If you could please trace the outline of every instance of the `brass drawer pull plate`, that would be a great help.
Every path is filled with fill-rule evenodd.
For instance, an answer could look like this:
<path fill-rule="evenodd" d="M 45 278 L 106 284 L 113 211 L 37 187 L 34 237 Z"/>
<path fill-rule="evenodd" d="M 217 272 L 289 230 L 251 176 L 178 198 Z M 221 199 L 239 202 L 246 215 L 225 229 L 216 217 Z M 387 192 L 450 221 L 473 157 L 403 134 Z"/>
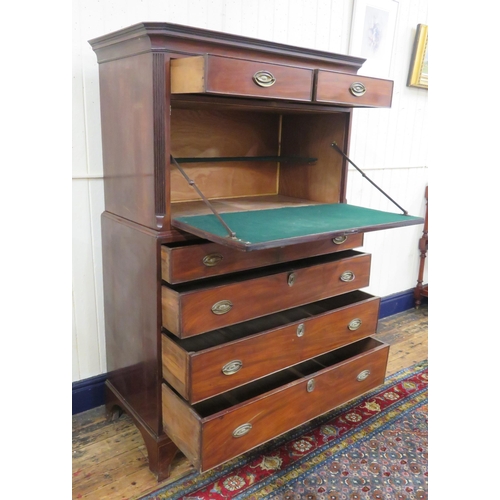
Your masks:
<path fill-rule="evenodd" d="M 222 369 L 222 373 L 225 375 L 232 375 L 236 373 L 242 368 L 243 364 L 241 360 L 233 360 L 224 365 Z"/>
<path fill-rule="evenodd" d="M 350 87 L 349 89 L 352 95 L 356 96 L 354 97 L 359 97 L 363 96 L 366 92 L 366 88 L 363 83 L 359 82 L 353 82 Z"/>
<path fill-rule="evenodd" d="M 347 240 L 347 236 L 343 235 L 345 236 L 338 236 L 332 239 L 333 243 L 338 245 L 342 244 Z"/>
<path fill-rule="evenodd" d="M 297 337 L 302 337 L 304 335 L 305 331 L 305 327 L 304 323 L 302 323 L 298 325 L 297 330 Z"/>
<path fill-rule="evenodd" d="M 293 272 L 289 274 L 287 280 L 288 286 L 290 286 L 290 287 L 294 285 L 296 278 L 295 272 L 294 274 Z"/>
<path fill-rule="evenodd" d="M 236 428 L 232 433 L 234 438 L 238 438 L 243 436 L 247 434 L 252 428 L 252 424 L 249 423 L 245 423 Z"/>
<path fill-rule="evenodd" d="M 216 266 L 218 264 L 223 260 L 223 256 L 221 254 L 217 253 L 213 253 L 205 256 L 202 261 L 205 266 L 210 267 Z"/>
<path fill-rule="evenodd" d="M 366 379 L 370 374 L 371 373 L 370 370 L 364 370 L 358 374 L 357 379 L 360 382 Z"/>
<path fill-rule="evenodd" d="M 263 87 L 271 87 L 276 81 L 276 79 L 272 73 L 268 71 L 262 70 L 261 71 L 257 71 L 253 76 L 253 80 L 258 86 Z"/>
<path fill-rule="evenodd" d="M 355 274 L 351 271 L 346 271 L 340 276 L 340 280 L 344 282 L 350 282 L 354 281 L 355 277 Z"/>
<path fill-rule="evenodd" d="M 214 314 L 218 315 L 222 315 L 227 313 L 232 309 L 233 305 L 231 301 L 227 300 L 222 300 L 218 302 L 217 302 L 213 305 L 211 309 Z"/>
<path fill-rule="evenodd" d="M 349 330 L 354 331 L 358 329 L 359 329 L 362 324 L 362 320 L 359 318 L 355 318 L 349 323 L 348 328 Z"/>
<path fill-rule="evenodd" d="M 308 380 L 306 387 L 307 391 L 308 392 L 312 392 L 315 388 L 315 380 L 313 379 Z"/>

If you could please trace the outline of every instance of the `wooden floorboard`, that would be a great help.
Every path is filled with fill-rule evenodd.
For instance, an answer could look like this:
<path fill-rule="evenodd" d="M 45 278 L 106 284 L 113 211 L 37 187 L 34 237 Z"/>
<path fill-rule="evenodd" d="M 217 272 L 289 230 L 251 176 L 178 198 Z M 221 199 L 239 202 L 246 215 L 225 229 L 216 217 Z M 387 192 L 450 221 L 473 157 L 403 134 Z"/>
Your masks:
<path fill-rule="evenodd" d="M 100 500 L 135 499 L 192 472 L 193 468 L 181 454 L 172 465 L 172 475 L 168 480 L 158 483 L 148 467 L 147 454 L 142 437 L 130 418 L 125 414 L 115 421 L 107 421 L 104 406 L 96 408 L 73 416 L 73 499 Z M 428 358 L 427 343 L 428 314 L 427 306 L 423 305 L 418 310 L 413 309 L 380 320 L 375 337 L 391 346 L 387 371 L 387 376 Z"/>

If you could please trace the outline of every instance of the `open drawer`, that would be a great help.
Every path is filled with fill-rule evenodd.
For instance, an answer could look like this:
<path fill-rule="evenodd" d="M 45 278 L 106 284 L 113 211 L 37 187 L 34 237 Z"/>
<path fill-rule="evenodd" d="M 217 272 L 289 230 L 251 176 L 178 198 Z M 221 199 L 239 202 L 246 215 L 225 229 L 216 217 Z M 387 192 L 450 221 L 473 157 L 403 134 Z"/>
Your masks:
<path fill-rule="evenodd" d="M 218 465 L 306 422 L 376 387 L 384 382 L 389 346 L 371 338 L 367 338 L 246 385 L 242 387 L 192 406 L 185 402 L 165 383 L 162 387 L 163 425 L 165 431 L 184 454 L 199 470 L 205 471 Z"/>
<path fill-rule="evenodd" d="M 313 244 L 306 243 L 282 247 L 271 248 L 257 252 L 241 252 L 229 247 L 210 242 L 199 240 L 161 245 L 161 259 L 162 279 L 168 283 L 174 284 L 267 266 L 314 256 L 338 252 L 363 246 L 363 234 L 359 233 L 320 241 Z"/>
<path fill-rule="evenodd" d="M 319 70 L 317 72 L 315 93 L 314 100 L 319 103 L 346 104 L 356 107 L 390 107 L 393 93 L 393 82 L 394 81 L 329 71 Z"/>
<path fill-rule="evenodd" d="M 197 56 L 175 59 L 171 60 L 171 91 L 172 95 L 181 94 L 201 93 L 238 96 L 306 101 L 312 101 L 313 78 L 314 74 L 312 69 L 227 57 L 206 54 Z"/>
<path fill-rule="evenodd" d="M 374 334 L 376 331 L 380 299 L 358 290 L 340 296 L 309 304 L 199 336 L 181 340 L 165 332 L 162 336 L 163 377 L 185 399 L 192 404 L 245 384 L 274 372 L 291 366 Z"/>
<path fill-rule="evenodd" d="M 162 285 L 162 325 L 169 331 L 181 339 L 246 321 L 352 291 L 369 285 L 371 255 L 351 250 L 343 252 L 296 261 L 258 270 L 176 286 Z"/>

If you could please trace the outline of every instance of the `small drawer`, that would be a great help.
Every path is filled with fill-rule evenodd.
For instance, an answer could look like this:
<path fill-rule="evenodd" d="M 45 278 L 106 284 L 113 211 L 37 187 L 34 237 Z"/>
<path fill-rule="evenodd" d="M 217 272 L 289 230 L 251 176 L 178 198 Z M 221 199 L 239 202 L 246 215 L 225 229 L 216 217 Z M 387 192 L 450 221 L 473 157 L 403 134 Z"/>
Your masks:
<path fill-rule="evenodd" d="M 212 242 L 163 245 L 161 249 L 161 259 L 162 279 L 169 283 L 174 284 L 236 272 L 330 253 L 361 247 L 363 243 L 363 233 L 306 243 L 279 248 L 275 248 L 253 252 L 242 252 Z"/>
<path fill-rule="evenodd" d="M 371 255 L 349 250 L 347 251 L 283 264 L 270 268 L 256 270 L 227 277 L 216 278 L 211 280 L 180 285 L 162 286 L 162 323 L 164 328 L 181 339 L 238 323 L 345 293 L 368 286 L 371 260 Z"/>
<path fill-rule="evenodd" d="M 384 382 L 389 346 L 371 338 L 367 338 L 321 356 L 192 406 L 185 402 L 164 383 L 162 389 L 163 425 L 165 431 L 184 454 L 201 471 L 208 470 L 312 419 L 378 386 Z"/>
<path fill-rule="evenodd" d="M 171 94 L 203 93 L 292 100 L 303 101 L 311 101 L 312 97 L 313 77 L 314 73 L 311 69 L 280 65 L 263 62 L 210 55 L 206 55 L 175 59 L 171 60 Z"/>
<path fill-rule="evenodd" d="M 393 88 L 393 81 L 354 75 L 321 70 L 317 70 L 316 86 L 314 99 L 316 102 L 346 104 L 356 107 L 391 107 Z"/>
<path fill-rule="evenodd" d="M 235 388 L 262 377 L 369 336 L 376 332 L 380 299 L 361 291 L 355 291 L 349 293 L 216 331 L 182 340 L 167 334 L 162 335 L 163 378 L 183 397 L 192 404 Z"/>

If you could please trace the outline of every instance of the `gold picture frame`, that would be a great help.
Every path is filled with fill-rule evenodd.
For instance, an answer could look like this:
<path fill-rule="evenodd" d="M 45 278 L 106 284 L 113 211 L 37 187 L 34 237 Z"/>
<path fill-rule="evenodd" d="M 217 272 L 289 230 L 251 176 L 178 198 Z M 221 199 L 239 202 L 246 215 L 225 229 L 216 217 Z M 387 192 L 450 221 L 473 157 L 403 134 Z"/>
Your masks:
<path fill-rule="evenodd" d="M 407 84 L 408 86 L 428 89 L 428 26 L 423 24 L 418 24 L 413 48 Z"/>

